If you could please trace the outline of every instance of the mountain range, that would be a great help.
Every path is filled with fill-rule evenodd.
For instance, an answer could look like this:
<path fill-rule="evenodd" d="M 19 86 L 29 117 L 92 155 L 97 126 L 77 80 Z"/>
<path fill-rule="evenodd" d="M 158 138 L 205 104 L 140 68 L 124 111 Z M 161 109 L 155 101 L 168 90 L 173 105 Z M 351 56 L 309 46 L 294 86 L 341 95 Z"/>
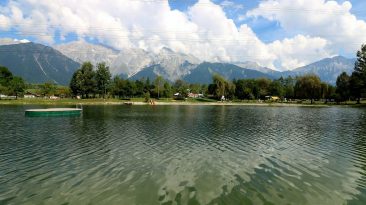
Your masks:
<path fill-rule="evenodd" d="M 30 43 L 20 43 L 0 46 L 0 65 L 8 67 L 11 72 L 15 75 L 23 77 L 27 82 L 32 83 L 55 82 L 53 83 L 64 85 L 68 84 L 73 74 L 80 66 L 80 64 L 72 60 L 53 48 L 39 44 L 28 42 Z"/>
<path fill-rule="evenodd" d="M 324 59 L 302 67 L 289 71 L 280 72 L 261 66 L 255 62 L 234 62 L 230 63 L 218 62 L 203 62 L 194 56 L 176 52 L 168 48 L 162 48 L 156 53 L 137 48 L 118 50 L 102 45 L 91 44 L 82 41 L 78 41 L 56 46 L 54 48 L 30 42 L 19 42 L 12 44 L 7 42 L 6 45 L 0 45 L 0 65 L 6 66 L 16 75 L 21 76 L 31 83 L 40 83 L 48 81 L 52 81 L 59 84 L 67 85 L 74 71 L 79 68 L 82 63 L 86 61 L 91 61 L 94 65 L 100 62 L 105 62 L 110 68 L 113 75 L 118 75 L 132 79 L 150 78 L 151 81 L 159 75 L 172 82 L 178 79 L 182 79 L 190 83 L 210 83 L 213 74 L 217 73 L 228 79 L 257 78 L 265 78 L 276 79 L 280 77 L 296 76 L 313 73 L 319 76 L 322 80 L 331 84 L 335 84 L 336 79 L 339 74 L 344 71 L 350 74 L 353 71 L 355 59 L 350 59 L 340 56 Z"/>

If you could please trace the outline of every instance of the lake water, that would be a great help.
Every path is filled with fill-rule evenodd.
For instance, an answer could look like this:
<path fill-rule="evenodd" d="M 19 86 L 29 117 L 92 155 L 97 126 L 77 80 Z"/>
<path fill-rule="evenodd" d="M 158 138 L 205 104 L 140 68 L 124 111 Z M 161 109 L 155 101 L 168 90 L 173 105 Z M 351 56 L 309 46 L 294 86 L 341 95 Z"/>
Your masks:
<path fill-rule="evenodd" d="M 311 205 L 366 204 L 366 109 L 354 108 L 256 107 L 235 106 L 84 106 L 84 114 L 79 117 L 30 118 L 24 116 L 24 109 L 37 108 L 41 106 L 0 106 L 0 204 L 98 204 L 147 205 L 230 205 L 253 204 L 307 204 Z"/>

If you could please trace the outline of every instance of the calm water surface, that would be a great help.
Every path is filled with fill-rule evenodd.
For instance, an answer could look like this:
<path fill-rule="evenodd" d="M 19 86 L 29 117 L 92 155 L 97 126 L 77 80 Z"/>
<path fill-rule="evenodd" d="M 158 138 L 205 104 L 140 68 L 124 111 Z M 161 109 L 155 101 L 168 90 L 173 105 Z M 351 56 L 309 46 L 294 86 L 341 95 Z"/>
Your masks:
<path fill-rule="evenodd" d="M 213 106 L 85 106 L 83 115 L 79 117 L 29 118 L 24 116 L 24 110 L 35 106 L 0 106 L 0 204 L 111 204 L 134 205 L 223 205 L 260 204 L 309 204 L 313 205 L 366 204 L 366 109 L 358 108 L 325 108 Z"/>

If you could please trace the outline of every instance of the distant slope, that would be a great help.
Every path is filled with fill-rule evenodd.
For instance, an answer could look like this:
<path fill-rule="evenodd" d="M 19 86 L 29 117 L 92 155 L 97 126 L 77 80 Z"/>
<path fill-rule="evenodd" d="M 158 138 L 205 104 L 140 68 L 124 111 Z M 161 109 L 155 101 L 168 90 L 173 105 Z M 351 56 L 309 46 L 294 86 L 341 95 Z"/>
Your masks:
<path fill-rule="evenodd" d="M 157 53 L 149 52 L 139 48 L 125 48 L 121 50 L 117 50 L 101 45 L 92 44 L 82 41 L 78 41 L 56 46 L 55 48 L 68 57 L 80 63 L 87 61 L 91 61 L 94 65 L 100 62 L 104 62 L 109 66 L 112 73 L 118 75 L 122 75 L 133 76 L 144 69 L 154 65 L 160 64 L 162 68 L 164 68 L 164 77 L 173 81 L 174 80 L 179 78 L 189 72 L 190 68 L 183 65 L 185 61 L 187 61 L 192 64 L 196 64 L 200 63 L 200 60 L 193 56 L 175 52 L 168 48 L 163 47 Z"/>
<path fill-rule="evenodd" d="M 231 63 L 242 68 L 244 68 L 254 70 L 267 74 L 272 75 L 276 75 L 280 74 L 280 71 L 278 71 L 265 67 L 260 66 L 259 64 L 255 62 L 247 61 L 248 62 L 243 62 Z"/>
<path fill-rule="evenodd" d="M 140 80 L 144 78 L 145 79 L 149 78 L 149 79 L 153 81 L 158 76 L 157 72 L 158 74 L 157 70 L 162 70 L 162 67 L 159 65 L 152 65 L 154 66 L 150 66 L 142 70 L 129 78 L 131 80 Z"/>
<path fill-rule="evenodd" d="M 76 69 L 80 68 L 80 64 L 68 58 L 58 51 L 50 47 L 39 44 L 31 43 L 21 43 L 23 44 L 4 45 L 0 47 L 0 65 L 8 67 L 13 74 L 19 76 L 23 77 L 27 82 L 32 83 L 41 83 L 49 81 L 59 84 L 63 85 L 67 85 Z"/>
<path fill-rule="evenodd" d="M 186 76 L 182 79 L 190 83 L 203 83 L 208 84 L 212 82 L 212 76 L 216 73 L 224 77 L 229 80 L 238 79 L 264 78 L 268 78 L 272 79 L 273 77 L 270 75 L 257 71 L 249 69 L 246 69 L 232 64 L 224 63 L 212 63 L 204 62 L 197 66 L 197 68 L 193 69 L 190 74 Z"/>
<path fill-rule="evenodd" d="M 314 74 L 318 75 L 321 79 L 321 80 L 331 84 L 335 84 L 336 82 L 337 77 L 343 72 L 348 72 L 346 73 L 351 74 L 354 68 L 355 60 L 356 59 L 350 59 L 340 56 L 335 56 L 337 57 L 323 59 L 303 67 L 301 67 L 291 71 L 286 71 L 282 73 L 282 76 L 288 76 L 290 75 L 295 76 L 299 76 L 307 74 Z"/>
<path fill-rule="evenodd" d="M 90 44 L 83 41 L 75 41 L 70 43 L 58 45 L 54 47 L 55 49 L 59 51 L 66 56 L 77 62 L 81 64 L 89 60 L 92 64 L 96 65 L 97 63 L 104 62 L 108 65 L 111 65 L 113 60 L 117 57 L 119 51 L 114 50 L 101 45 Z"/>
<path fill-rule="evenodd" d="M 176 63 L 174 70 L 170 68 L 172 67 L 168 65 L 163 63 L 161 64 L 156 64 L 145 68 L 141 70 L 141 71 L 130 77 L 130 79 L 134 80 L 138 80 L 143 78 L 153 80 L 158 76 L 162 76 L 165 79 L 171 82 L 174 82 L 175 80 L 183 78 L 184 76 L 188 74 L 190 70 L 195 69 L 197 65 L 192 64 L 187 61 Z"/>

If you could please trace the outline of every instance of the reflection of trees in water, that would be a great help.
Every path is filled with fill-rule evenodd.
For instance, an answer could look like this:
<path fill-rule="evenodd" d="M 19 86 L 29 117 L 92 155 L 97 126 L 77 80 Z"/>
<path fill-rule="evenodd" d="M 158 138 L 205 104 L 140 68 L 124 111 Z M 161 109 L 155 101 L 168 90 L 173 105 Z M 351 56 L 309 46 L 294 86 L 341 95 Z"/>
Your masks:
<path fill-rule="evenodd" d="M 360 193 L 360 194 L 356 196 L 354 200 L 347 201 L 349 202 L 347 203 L 351 205 L 356 204 L 364 204 L 366 200 L 366 118 L 365 111 L 361 112 L 362 113 L 364 113 L 354 117 L 358 120 L 354 122 L 358 122 L 353 125 L 354 127 L 355 133 L 352 134 L 356 137 L 354 137 L 354 142 L 352 147 L 354 148 L 354 152 L 357 156 L 357 160 L 353 160 L 359 164 L 357 166 L 361 169 L 360 174 L 362 174 L 362 177 L 356 180 L 356 184 L 358 185 L 358 189 Z"/>

